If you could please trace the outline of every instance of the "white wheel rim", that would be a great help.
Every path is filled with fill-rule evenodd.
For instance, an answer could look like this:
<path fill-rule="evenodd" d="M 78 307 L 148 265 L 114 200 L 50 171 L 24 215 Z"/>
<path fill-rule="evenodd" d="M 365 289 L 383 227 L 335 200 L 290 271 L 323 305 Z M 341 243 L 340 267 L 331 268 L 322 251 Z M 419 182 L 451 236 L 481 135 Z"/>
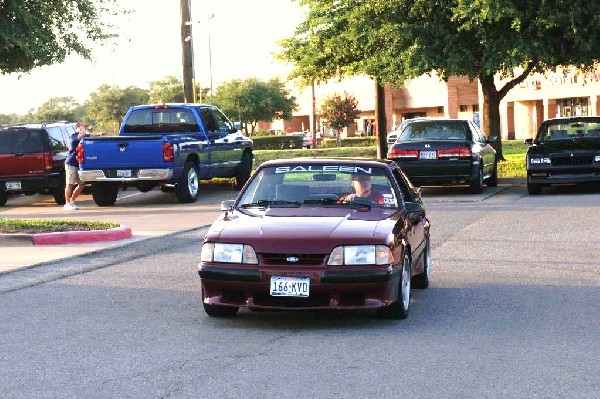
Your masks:
<path fill-rule="evenodd" d="M 401 284 L 402 288 L 402 299 L 404 311 L 408 309 L 410 300 L 410 293 L 411 281 L 409 260 L 408 256 L 404 258 L 402 273 L 402 280 Z"/>
<path fill-rule="evenodd" d="M 425 272 L 428 280 L 429 280 L 431 271 L 431 250 L 430 246 L 429 239 L 427 239 L 425 255 Z"/>
<path fill-rule="evenodd" d="M 188 185 L 189 193 L 193 196 L 195 196 L 198 192 L 198 179 L 197 175 L 196 170 L 192 168 L 192 169 L 189 170 L 188 175 Z"/>

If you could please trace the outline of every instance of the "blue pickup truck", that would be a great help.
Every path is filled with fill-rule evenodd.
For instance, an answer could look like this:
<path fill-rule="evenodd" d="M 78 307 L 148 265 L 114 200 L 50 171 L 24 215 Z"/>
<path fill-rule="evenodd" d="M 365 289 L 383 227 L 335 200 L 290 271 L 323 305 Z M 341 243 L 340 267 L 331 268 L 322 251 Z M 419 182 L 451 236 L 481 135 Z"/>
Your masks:
<path fill-rule="evenodd" d="M 178 201 L 184 203 L 196 202 L 199 191 L 199 181 L 215 178 L 236 178 L 236 187 L 241 188 L 249 178 L 253 165 L 252 141 L 238 132 L 224 114 L 216 106 L 200 104 L 160 104 L 134 106 L 127 111 L 117 136 L 84 137 L 77 149 L 80 177 L 87 183 L 91 183 L 93 199 L 98 206 L 113 206 L 120 188 L 135 187 L 144 193 L 160 186 L 162 191 L 173 191 Z"/>

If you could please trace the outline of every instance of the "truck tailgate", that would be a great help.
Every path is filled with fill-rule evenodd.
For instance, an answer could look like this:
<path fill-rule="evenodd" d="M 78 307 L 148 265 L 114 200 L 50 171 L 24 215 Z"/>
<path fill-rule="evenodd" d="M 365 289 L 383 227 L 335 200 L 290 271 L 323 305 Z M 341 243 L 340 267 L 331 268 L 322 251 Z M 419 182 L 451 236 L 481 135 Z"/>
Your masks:
<path fill-rule="evenodd" d="M 45 155 L 41 153 L 15 154 L 0 154 L 0 177 L 4 178 L 23 177 L 30 177 L 44 175 L 48 173 L 48 169 L 46 168 Z"/>
<path fill-rule="evenodd" d="M 128 136 L 111 136 L 87 137 L 82 140 L 84 151 L 84 161 L 80 168 L 87 170 L 113 168 L 164 168 L 170 164 L 163 162 L 163 143 L 162 136 L 155 135 L 142 137 Z"/>

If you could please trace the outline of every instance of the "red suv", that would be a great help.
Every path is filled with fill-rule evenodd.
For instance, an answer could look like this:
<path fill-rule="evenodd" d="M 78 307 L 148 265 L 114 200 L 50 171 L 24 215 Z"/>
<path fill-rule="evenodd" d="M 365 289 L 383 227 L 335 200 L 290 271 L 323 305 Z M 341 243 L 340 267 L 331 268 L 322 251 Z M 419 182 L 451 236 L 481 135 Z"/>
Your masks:
<path fill-rule="evenodd" d="M 68 146 L 71 134 L 75 133 L 75 124 L 64 121 L 56 122 L 13 125 L 0 127 L 0 206 L 4 206 L 11 195 L 16 194 L 32 195 L 37 194 L 52 194 L 57 204 L 65 204 L 65 199 L 64 195 L 65 183 L 64 162 L 68 152 Z"/>

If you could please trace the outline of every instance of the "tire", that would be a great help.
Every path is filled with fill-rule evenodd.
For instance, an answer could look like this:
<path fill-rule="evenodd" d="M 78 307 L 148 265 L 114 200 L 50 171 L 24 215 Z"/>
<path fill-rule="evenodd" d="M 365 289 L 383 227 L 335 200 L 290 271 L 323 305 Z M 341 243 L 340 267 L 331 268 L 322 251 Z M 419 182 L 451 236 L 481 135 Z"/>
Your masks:
<path fill-rule="evenodd" d="M 483 191 L 484 182 L 483 177 L 483 172 L 481 168 L 479 168 L 478 173 L 475 180 L 471 182 L 470 187 L 470 189 L 471 193 L 476 194 L 481 194 Z"/>
<path fill-rule="evenodd" d="M 529 195 L 537 195 L 541 194 L 542 190 L 542 186 L 540 184 L 530 183 L 529 178 L 528 176 L 527 185 L 527 190 Z"/>
<path fill-rule="evenodd" d="M 243 152 L 242 158 L 235 176 L 236 181 L 236 185 L 235 185 L 238 190 L 243 187 L 250 177 L 252 170 L 253 162 L 251 153 L 247 152 Z"/>
<path fill-rule="evenodd" d="M 423 253 L 424 272 L 420 274 L 413 277 L 411 283 L 413 288 L 420 289 L 425 289 L 429 287 L 430 276 L 431 272 L 431 253 L 430 240 L 428 236 L 426 239 L 426 246 Z"/>
<path fill-rule="evenodd" d="M 92 196 L 94 201 L 97 205 L 101 207 L 108 206 L 112 206 L 116 201 L 118 193 L 119 186 L 114 183 L 92 183 Z"/>
<path fill-rule="evenodd" d="M 377 309 L 377 317 L 384 319 L 405 319 L 409 314 L 411 290 L 411 261 L 408 252 L 403 258 L 401 275 L 399 284 L 397 301 L 388 306 Z"/>
<path fill-rule="evenodd" d="M 8 198 L 8 194 L 4 191 L 0 190 L 0 206 L 4 206 L 7 202 Z"/>
<path fill-rule="evenodd" d="M 66 182 L 66 178 L 64 173 L 61 173 L 59 178 L 59 182 L 58 186 L 52 189 L 51 191 L 56 204 L 60 205 L 64 205 L 66 203 L 65 194 Z"/>
<path fill-rule="evenodd" d="M 486 181 L 486 185 L 489 187 L 497 187 L 498 183 L 498 177 L 497 173 L 498 173 L 497 169 L 498 167 L 496 162 L 495 162 L 492 174 Z"/>
<path fill-rule="evenodd" d="M 175 193 L 177 200 L 181 203 L 192 203 L 196 201 L 198 197 L 199 189 L 198 166 L 192 161 L 186 161 L 184 168 L 183 173 L 179 181 L 175 187 Z"/>
<path fill-rule="evenodd" d="M 235 316 L 238 312 L 239 308 L 237 307 L 214 305 L 203 303 L 204 310 L 207 315 L 211 317 L 231 317 Z"/>

